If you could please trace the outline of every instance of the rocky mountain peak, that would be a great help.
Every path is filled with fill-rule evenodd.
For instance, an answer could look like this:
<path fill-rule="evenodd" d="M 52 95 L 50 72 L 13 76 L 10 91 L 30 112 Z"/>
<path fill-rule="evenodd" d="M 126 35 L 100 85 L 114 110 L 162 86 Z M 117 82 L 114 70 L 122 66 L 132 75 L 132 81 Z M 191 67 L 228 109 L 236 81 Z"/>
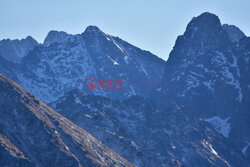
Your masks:
<path fill-rule="evenodd" d="M 33 43 L 38 44 L 38 43 L 33 37 L 29 35 L 30 36 L 25 37 L 27 38 L 20 40 L 23 41 L 28 41 Z"/>
<path fill-rule="evenodd" d="M 241 40 L 244 36 L 245 38 L 245 34 L 237 27 L 233 25 L 224 24 L 223 26 L 222 26 L 225 31 L 226 29 L 226 33 L 227 32 L 229 36 L 232 41 L 232 42 L 236 43 L 240 41 L 240 38 Z"/>
<path fill-rule="evenodd" d="M 215 33 L 217 34 L 220 30 L 221 28 L 221 24 L 219 18 L 215 15 L 207 12 L 202 14 L 197 17 L 194 17 L 188 25 L 186 31 L 184 35 L 188 38 L 193 38 L 198 36 L 208 34 L 206 35 L 211 35 Z"/>
<path fill-rule="evenodd" d="M 0 42 L 0 56 L 2 56 L 5 60 L 10 61 L 14 63 L 16 63 L 20 62 L 21 59 L 27 55 L 29 51 L 31 51 L 34 47 L 38 45 L 38 43 L 35 39 L 30 36 L 29 36 L 24 39 L 19 40 L 19 39 L 12 40 L 10 39 L 5 39 L 1 41 Z"/>
<path fill-rule="evenodd" d="M 102 32 L 97 26 L 92 25 L 88 26 L 85 30 L 84 33 L 98 32 Z"/>
<path fill-rule="evenodd" d="M 45 45 L 43 46 L 48 46 L 56 42 L 63 42 L 67 40 L 68 39 L 74 35 L 72 35 L 62 31 L 55 31 L 53 30 L 49 32 L 45 39 L 43 43 Z"/>
<path fill-rule="evenodd" d="M 101 37 L 106 37 L 106 34 L 102 31 L 96 26 L 91 25 L 89 26 L 88 26 L 82 34 L 83 38 L 87 40 L 89 40 Z"/>
<path fill-rule="evenodd" d="M 216 15 L 207 12 L 195 17 L 194 17 L 188 25 L 184 34 L 178 37 L 175 44 L 174 48 L 170 54 L 169 59 L 169 63 L 174 59 L 178 59 L 180 60 L 189 57 L 188 55 L 191 55 L 191 53 L 194 53 L 192 59 L 195 59 L 199 53 L 203 53 L 208 51 L 221 50 L 225 50 L 230 49 L 231 45 L 232 47 L 232 42 L 227 32 L 223 29 L 219 19 Z M 177 58 L 176 55 L 181 55 L 184 57 L 181 57 Z"/>

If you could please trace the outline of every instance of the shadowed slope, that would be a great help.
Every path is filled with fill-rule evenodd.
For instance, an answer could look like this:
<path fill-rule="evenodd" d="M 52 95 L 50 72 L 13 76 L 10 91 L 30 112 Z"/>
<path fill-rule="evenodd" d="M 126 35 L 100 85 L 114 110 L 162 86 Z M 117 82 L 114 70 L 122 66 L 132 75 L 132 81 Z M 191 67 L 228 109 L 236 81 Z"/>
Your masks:
<path fill-rule="evenodd" d="M 1 148 L 1 155 L 12 157 L 19 157 L 20 161 L 18 161 L 19 164 L 24 163 L 28 164 L 32 166 L 111 166 L 135 166 L 126 160 L 118 155 L 108 148 L 103 145 L 96 139 L 90 135 L 84 130 L 74 124 L 59 114 L 14 82 L 6 77 L 0 74 L 0 139 L 1 147 L 5 147 L 6 152 L 4 153 Z M 1 166 L 7 165 L 11 162 L 1 160 Z"/>

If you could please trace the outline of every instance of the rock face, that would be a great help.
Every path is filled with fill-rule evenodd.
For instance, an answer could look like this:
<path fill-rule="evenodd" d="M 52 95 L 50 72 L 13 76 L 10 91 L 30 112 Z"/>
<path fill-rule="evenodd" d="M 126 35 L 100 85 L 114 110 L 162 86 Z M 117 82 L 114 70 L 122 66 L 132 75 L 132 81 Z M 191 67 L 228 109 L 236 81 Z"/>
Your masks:
<path fill-rule="evenodd" d="M 91 94 L 95 94 L 113 98 L 123 99 L 136 94 L 148 97 L 159 82 L 163 76 L 165 62 L 149 52 L 141 50 L 118 38 L 104 33 L 98 28 L 94 26 L 89 26 L 84 33 L 77 35 L 70 35 L 64 32 L 51 31 L 46 38 L 43 45 L 40 45 L 34 48 L 23 58 L 19 64 L 14 64 L 4 60 L 0 61 L 1 66 L 8 66 L 0 71 L 4 74 L 16 81 L 29 91 L 45 102 L 51 102 L 64 95 L 64 93 L 73 89 L 80 89 L 86 93 Z M 123 89 L 118 91 L 113 89 L 112 90 L 94 89 L 95 90 L 86 89 L 87 83 L 86 77 L 94 77 L 105 80 L 110 78 L 115 79 L 124 79 Z"/>
<path fill-rule="evenodd" d="M 220 133 L 216 128 L 212 126 L 206 121 L 202 119 L 198 120 L 191 117 L 186 113 L 188 112 L 184 107 L 176 105 L 175 108 L 161 109 L 156 106 L 150 99 L 146 99 L 138 96 L 133 96 L 125 100 L 114 100 L 105 97 L 90 95 L 86 95 L 79 90 L 73 90 L 55 102 L 50 104 L 54 109 L 64 116 L 67 117 L 80 127 L 83 127 L 90 133 L 107 146 L 138 166 L 145 166 L 149 167 L 186 166 L 190 167 L 195 166 L 247 166 L 247 161 L 241 151 L 229 140 Z"/>
<path fill-rule="evenodd" d="M 249 60 L 250 56 L 249 47 L 249 37 L 245 37 L 238 28 L 227 26 L 222 26 L 217 16 L 209 13 L 205 13 L 191 20 L 183 36 L 179 36 L 167 62 L 162 86 L 158 88 L 156 92 L 153 96 L 160 105 L 169 107 L 177 105 L 183 106 L 186 109 L 188 116 L 199 119 L 203 119 L 210 123 L 215 127 L 227 138 L 233 141 L 242 151 L 245 156 L 249 157 L 248 145 L 250 141 L 249 106 L 247 101 L 249 101 L 249 88 L 250 83 L 249 70 Z"/>
<path fill-rule="evenodd" d="M 135 166 L 118 155 L 102 144 L 96 139 L 90 135 L 84 130 L 74 124 L 53 110 L 41 101 L 36 98 L 16 83 L 2 75 L 0 75 L 0 145 L 1 149 L 0 154 L 0 166 L 111 166 Z"/>

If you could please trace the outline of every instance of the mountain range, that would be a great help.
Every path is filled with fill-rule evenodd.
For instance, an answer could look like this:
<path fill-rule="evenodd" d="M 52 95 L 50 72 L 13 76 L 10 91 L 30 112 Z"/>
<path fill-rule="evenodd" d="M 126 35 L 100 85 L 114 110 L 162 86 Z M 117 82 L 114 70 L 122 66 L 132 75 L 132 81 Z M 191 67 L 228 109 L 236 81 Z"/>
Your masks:
<path fill-rule="evenodd" d="M 64 32 L 51 31 L 45 39 L 43 44 L 33 45 L 28 45 L 23 50 L 31 50 L 17 63 L 7 62 L 10 56 L 7 52 L 5 47 L 0 44 L 0 54 L 4 61 L 1 61 L 1 66 L 7 66 L 8 69 L 4 68 L 1 72 L 17 82 L 29 91 L 33 93 L 39 98 L 47 103 L 51 102 L 62 96 L 67 92 L 73 89 L 79 89 L 88 94 L 102 95 L 107 97 L 123 99 L 133 95 L 139 95 L 149 97 L 152 91 L 161 80 L 163 76 L 165 61 L 150 53 L 133 46 L 122 40 L 104 33 L 98 28 L 94 26 L 88 26 L 83 34 L 71 35 Z M 123 89 L 118 91 L 106 89 L 87 89 L 87 77 L 92 77 L 105 80 L 109 78 L 116 79 L 124 79 Z M 18 42 L 21 46 L 25 43 L 33 42 L 29 37 Z M 11 53 L 20 59 L 19 52 Z M 13 44 L 8 44 L 10 48 Z M 16 46 L 11 49 L 15 50 Z"/>
<path fill-rule="evenodd" d="M 1 154 L 0 164 L 5 165 L 12 159 L 10 166 L 59 166 L 63 164 L 67 166 L 135 166 L 152 167 L 185 166 L 189 167 L 198 166 L 220 166 L 235 167 L 250 166 L 250 115 L 249 111 L 250 79 L 249 75 L 250 39 L 235 25 L 222 24 L 216 15 L 206 12 L 192 19 L 183 35 L 178 37 L 167 61 L 162 60 L 150 52 L 142 50 L 117 37 L 105 33 L 95 26 L 89 26 L 83 33 L 74 35 L 59 31 L 50 31 L 42 44 L 38 43 L 30 36 L 21 40 L 0 40 L 0 71 L 1 75 L 0 80 L 0 106 L 1 122 L 0 130 Z M 124 79 L 123 89 L 87 89 L 86 77 L 94 77 L 100 79 Z"/>

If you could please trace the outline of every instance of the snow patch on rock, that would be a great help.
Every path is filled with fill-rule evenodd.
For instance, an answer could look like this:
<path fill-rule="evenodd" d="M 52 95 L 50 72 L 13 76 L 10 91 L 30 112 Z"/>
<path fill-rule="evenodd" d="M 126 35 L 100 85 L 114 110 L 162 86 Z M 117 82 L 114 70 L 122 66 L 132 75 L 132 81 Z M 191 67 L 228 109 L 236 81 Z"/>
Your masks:
<path fill-rule="evenodd" d="M 224 136 L 228 138 L 229 137 L 230 129 L 231 131 L 230 123 L 228 123 L 228 120 L 231 118 L 229 117 L 225 119 L 223 119 L 217 116 L 214 116 L 214 117 L 206 119 L 204 120 L 210 123 L 224 135 L 222 136 Z"/>

